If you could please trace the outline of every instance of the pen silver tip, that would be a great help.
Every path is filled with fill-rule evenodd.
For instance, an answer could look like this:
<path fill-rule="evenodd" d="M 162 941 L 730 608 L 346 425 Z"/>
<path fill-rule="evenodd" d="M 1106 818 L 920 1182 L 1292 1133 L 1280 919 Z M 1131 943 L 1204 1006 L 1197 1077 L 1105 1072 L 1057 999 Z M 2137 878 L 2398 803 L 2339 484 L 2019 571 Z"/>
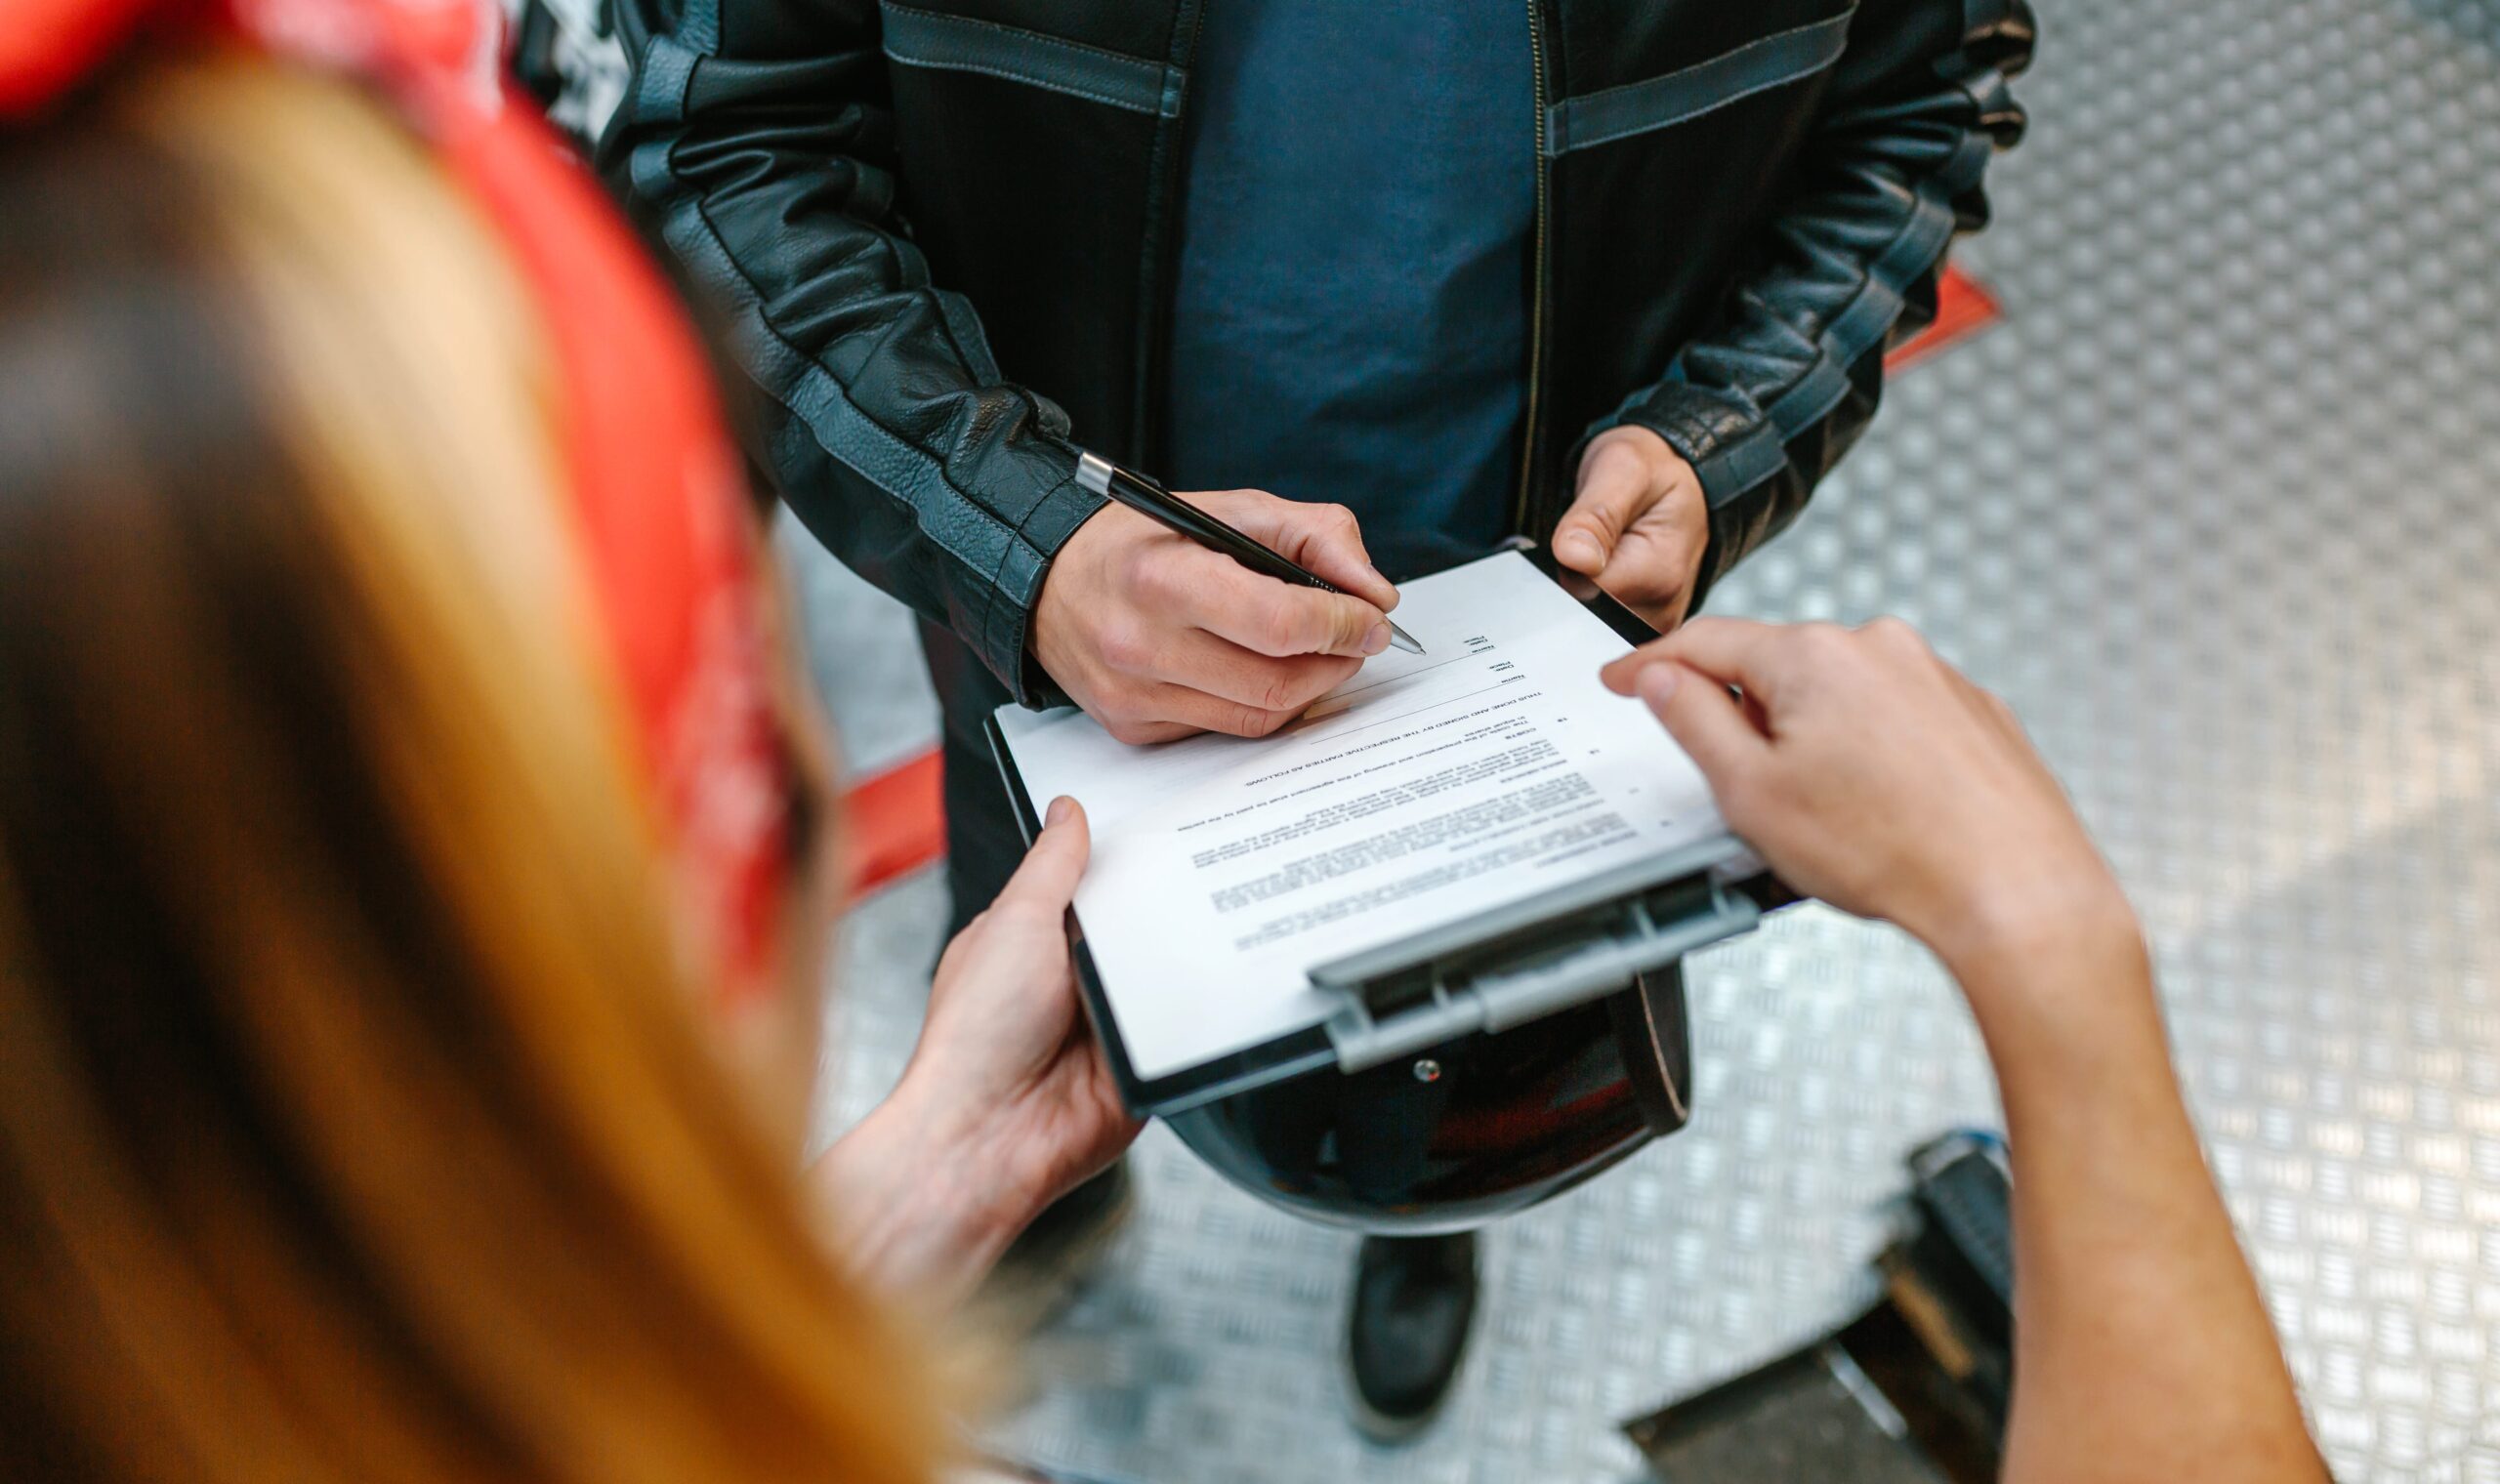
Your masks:
<path fill-rule="evenodd" d="M 1426 652 L 1422 645 L 1393 621 L 1390 625 L 1393 646 L 1403 651 L 1420 656 Z"/>
<path fill-rule="evenodd" d="M 1098 495 L 1108 495 L 1114 467 L 1095 453 L 1089 451 L 1081 451 L 1075 476 L 1080 487 Z"/>

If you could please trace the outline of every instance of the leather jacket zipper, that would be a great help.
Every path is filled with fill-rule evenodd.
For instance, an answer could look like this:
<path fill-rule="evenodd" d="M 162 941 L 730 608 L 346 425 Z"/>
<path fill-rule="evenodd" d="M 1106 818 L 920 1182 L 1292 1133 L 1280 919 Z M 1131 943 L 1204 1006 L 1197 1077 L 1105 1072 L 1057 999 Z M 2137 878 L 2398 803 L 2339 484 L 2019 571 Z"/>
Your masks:
<path fill-rule="evenodd" d="M 1128 457 L 1141 463 L 1158 463 L 1168 456 L 1168 429 L 1163 426 L 1169 399 L 1163 391 L 1169 368 L 1171 325 L 1179 250 L 1178 188 L 1184 162 L 1181 135 L 1189 103 L 1185 80 L 1179 107 L 1162 124 L 1161 155 L 1154 165 L 1154 184 L 1147 227 L 1151 246 L 1142 265 L 1137 384 L 1132 394 L 1136 432 Z M 1170 63 L 1188 77 L 1202 33 L 1206 0 L 1183 0 Z"/>
<path fill-rule="evenodd" d="M 1530 354 L 1524 407 L 1521 430 L 1521 469 L 1513 516 L 1514 531 L 1528 532 L 1540 409 L 1548 270 L 1549 184 L 1546 165 L 1547 116 L 1543 23 L 1538 0 L 1527 0 L 1534 114 L 1534 214 L 1531 303 L 1528 329 Z"/>

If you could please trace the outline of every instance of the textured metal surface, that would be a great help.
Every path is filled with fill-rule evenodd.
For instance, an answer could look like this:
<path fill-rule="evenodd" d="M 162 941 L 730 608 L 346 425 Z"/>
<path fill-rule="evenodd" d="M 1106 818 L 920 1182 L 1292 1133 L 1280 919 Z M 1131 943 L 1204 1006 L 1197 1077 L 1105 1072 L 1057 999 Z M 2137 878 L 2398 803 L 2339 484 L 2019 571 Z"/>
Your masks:
<path fill-rule="evenodd" d="M 910 612 L 839 564 L 792 515 L 781 515 L 775 536 L 807 629 L 810 666 L 832 721 L 844 773 L 852 779 L 873 774 L 933 749 L 938 742 L 937 702 L 919 646 L 917 623 Z"/>
<path fill-rule="evenodd" d="M 1904 377 L 1872 435 L 1799 525 L 1719 592 L 1720 611 L 1849 619 L 1898 611 L 2018 707 L 2069 783 L 2148 918 L 2188 1092 L 2330 1459 L 2344 1479 L 2500 1484 L 2500 5 L 2486 0 L 2073 0 L 2048 5 L 2031 142 L 1999 172 L 1999 226 L 1968 257 L 2004 298 L 2010 322 Z M 995 1429 L 1006 1449 L 1135 1480 L 1623 1480 L 1638 1468 L 1616 1422 L 1797 1344 L 1860 1298 L 1904 1149 L 1944 1126 L 1997 1117 L 1988 1073 L 1966 1013 L 1926 957 L 1895 935 L 1808 909 L 1695 966 L 1698 1113 L 1692 1128 L 1591 1186 L 1489 1234 L 1483 1326 L 1448 1415 L 1410 1448 L 1371 1449 L 1345 1422 L 1335 1356 L 1352 1244 L 1222 1188 L 1160 1132 L 1141 1145 L 1142 1217 L 1036 1356 L 1036 1399 Z M 855 926 L 841 1018 L 847 1089 L 828 1128 L 879 1091 L 909 1044 L 940 913 L 936 882 L 923 877 L 871 903 Z M 856 631 L 818 614 L 837 688 Z"/>
<path fill-rule="evenodd" d="M 1904 1423 L 1872 1382 L 1838 1346 L 1828 1344 L 1736 1385 L 1744 1389 L 1739 1412 L 1699 1418 L 1660 1417 L 1629 1428 L 1659 1478 L 1674 1484 L 1762 1484 L 1766 1481 L 1845 1481 L 1849 1484 L 1948 1484 L 1948 1478 L 1907 1438 Z"/>

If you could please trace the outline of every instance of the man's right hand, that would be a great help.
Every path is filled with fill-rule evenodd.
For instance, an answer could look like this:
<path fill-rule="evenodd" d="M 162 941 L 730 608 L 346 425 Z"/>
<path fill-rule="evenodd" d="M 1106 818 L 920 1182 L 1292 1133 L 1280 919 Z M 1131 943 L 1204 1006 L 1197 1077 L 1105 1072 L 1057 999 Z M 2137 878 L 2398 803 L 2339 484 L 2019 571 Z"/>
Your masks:
<path fill-rule="evenodd" d="M 1115 503 L 1082 524 L 1052 560 L 1034 616 L 1032 651 L 1049 676 L 1117 739 L 1132 744 L 1164 741 L 1202 730 L 1260 737 L 1276 730 L 1391 642 L 1386 613 L 1397 603 L 1397 592 L 1371 566 L 1354 518 L 1343 506 L 1293 503 L 1257 490 L 1197 493 L 1183 497 L 1343 590 L 1333 595 L 1266 578 Z"/>

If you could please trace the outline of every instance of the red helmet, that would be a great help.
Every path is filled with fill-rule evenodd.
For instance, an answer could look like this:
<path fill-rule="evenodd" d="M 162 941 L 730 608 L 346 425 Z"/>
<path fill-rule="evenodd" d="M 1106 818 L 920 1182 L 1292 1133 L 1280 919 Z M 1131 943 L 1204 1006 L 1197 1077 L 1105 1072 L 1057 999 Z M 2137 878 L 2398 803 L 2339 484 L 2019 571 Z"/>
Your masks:
<path fill-rule="evenodd" d="M 496 231 L 533 300 L 560 377 L 560 443 L 567 464 L 575 532 L 601 634 L 619 675 L 641 765 L 668 849 L 681 930 L 727 993 L 761 982 L 789 863 L 786 832 L 793 764 L 771 711 L 752 518 L 744 508 L 741 468 L 722 428 L 706 364 L 678 303 L 596 184 L 530 106 L 508 90 L 498 67 L 500 14 L 478 0 L 18 0 L 0 37 L 0 121 L 35 117 L 137 31 L 240 39 L 268 53 L 355 78 L 396 108 Z"/>

